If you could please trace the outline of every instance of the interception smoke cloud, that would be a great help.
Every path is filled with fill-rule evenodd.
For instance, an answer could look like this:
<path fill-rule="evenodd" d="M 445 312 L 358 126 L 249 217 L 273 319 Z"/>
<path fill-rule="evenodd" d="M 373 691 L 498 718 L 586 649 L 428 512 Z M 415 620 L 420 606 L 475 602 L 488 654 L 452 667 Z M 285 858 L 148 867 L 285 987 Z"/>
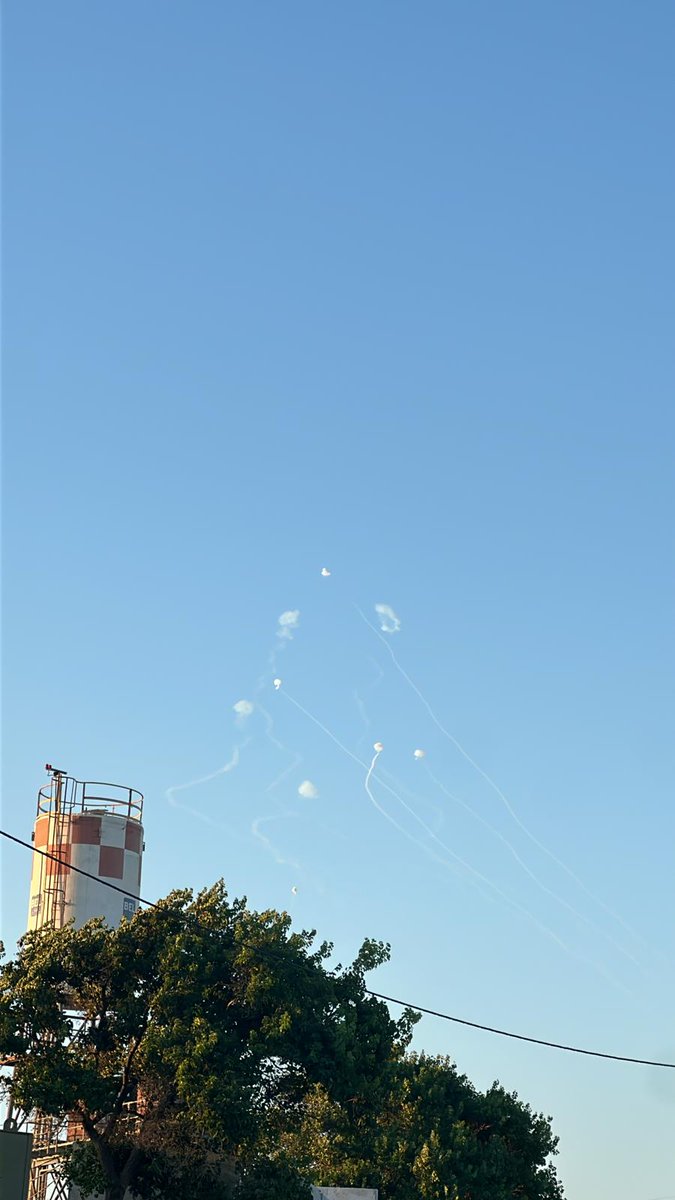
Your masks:
<path fill-rule="evenodd" d="M 293 631 L 299 626 L 300 610 L 286 610 L 279 616 L 278 621 L 277 637 L 283 640 L 292 640 L 293 636 Z"/>
<path fill-rule="evenodd" d="M 303 797 L 309 799 L 315 799 L 319 797 L 319 790 L 313 782 L 309 780 L 305 780 L 298 786 L 298 794 Z"/>
<path fill-rule="evenodd" d="M 400 620 L 392 607 L 386 604 L 376 604 L 374 607 L 380 621 L 380 628 L 383 632 L 391 634 L 398 632 L 401 628 L 401 624 Z"/>
<path fill-rule="evenodd" d="M 232 707 L 233 712 L 237 714 L 237 724 L 241 726 L 245 725 L 247 716 L 250 716 L 256 706 L 249 700 L 238 700 Z"/>

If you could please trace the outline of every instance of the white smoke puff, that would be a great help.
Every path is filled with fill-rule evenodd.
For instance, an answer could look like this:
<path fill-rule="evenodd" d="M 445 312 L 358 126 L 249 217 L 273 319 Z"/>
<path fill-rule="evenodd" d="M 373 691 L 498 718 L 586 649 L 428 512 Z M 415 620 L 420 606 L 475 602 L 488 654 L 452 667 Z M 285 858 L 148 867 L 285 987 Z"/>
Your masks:
<path fill-rule="evenodd" d="M 300 610 L 287 610 L 278 617 L 278 623 L 277 636 L 282 639 L 291 640 L 293 636 L 293 631 L 298 627 L 300 615 Z"/>
<path fill-rule="evenodd" d="M 384 748 L 384 746 L 382 742 L 379 741 L 374 743 L 373 748 L 376 752 L 378 754 L 382 752 Z"/>
<path fill-rule="evenodd" d="M 326 567 L 321 568 L 321 575 L 324 577 L 328 577 L 331 575 L 331 571 Z"/>
<path fill-rule="evenodd" d="M 319 797 L 319 790 L 313 782 L 309 780 L 305 780 L 298 786 L 298 794 L 304 798 L 315 799 Z"/>
<path fill-rule="evenodd" d="M 249 716 L 253 713 L 254 709 L 253 703 L 245 699 L 241 699 L 233 705 L 233 711 L 241 718 L 245 718 Z"/>
<path fill-rule="evenodd" d="M 278 677 L 273 679 L 273 685 L 275 689 L 275 690 L 279 690 L 282 685 L 282 680 Z"/>
<path fill-rule="evenodd" d="M 398 632 L 401 627 L 401 622 L 394 610 L 388 604 L 376 604 L 374 608 L 380 619 L 380 628 L 382 632 L 392 634 Z"/>
<path fill-rule="evenodd" d="M 419 760 L 424 758 L 426 752 L 422 749 L 414 749 L 414 758 Z"/>
<path fill-rule="evenodd" d="M 291 893 L 292 895 L 296 895 L 298 894 L 298 890 L 297 886 L 293 886 L 291 889 Z"/>

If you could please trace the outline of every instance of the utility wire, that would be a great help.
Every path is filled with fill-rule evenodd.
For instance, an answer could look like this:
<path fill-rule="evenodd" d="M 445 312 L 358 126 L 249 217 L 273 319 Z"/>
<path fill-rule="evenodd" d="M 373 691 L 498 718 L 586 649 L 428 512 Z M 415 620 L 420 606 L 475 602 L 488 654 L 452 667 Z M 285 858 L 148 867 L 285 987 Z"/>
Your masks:
<path fill-rule="evenodd" d="M 617 1061 L 652 1066 L 675 1068 L 675 1063 L 659 1062 L 618 1055 L 581 1048 L 516 1033 L 488 1026 L 400 1000 L 374 991 L 369 991 L 369 994 L 382 1000 L 414 1009 L 418 1012 L 509 1038 L 579 1054 Z"/>
<path fill-rule="evenodd" d="M 365 988 L 366 994 L 383 1001 L 471 1028 L 528 1043 L 601 1059 L 662 1068 L 675 1069 L 675 1062 L 669 1062 L 650 1060 L 587 1049 L 520 1034 L 472 1021 L 418 1005 Z M 157 902 L 149 901 L 70 863 L 55 855 L 0 829 L 0 835 L 12 842 L 68 868 L 72 871 L 88 878 L 149 908 L 161 909 L 162 905 Z M 255 947 L 259 952 L 264 953 L 265 947 Z M 197 918 L 193 918 L 197 925 L 201 924 Z"/>

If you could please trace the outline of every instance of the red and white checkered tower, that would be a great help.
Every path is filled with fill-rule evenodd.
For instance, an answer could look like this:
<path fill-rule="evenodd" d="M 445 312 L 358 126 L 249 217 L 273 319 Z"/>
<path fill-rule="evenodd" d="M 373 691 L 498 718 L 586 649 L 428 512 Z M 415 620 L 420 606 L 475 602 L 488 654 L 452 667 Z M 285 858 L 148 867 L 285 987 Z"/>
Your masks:
<path fill-rule="evenodd" d="M 124 918 L 133 914 L 137 906 L 133 897 L 140 893 L 143 847 L 143 795 L 134 789 L 114 784 L 78 781 L 47 763 L 50 780 L 39 791 L 33 839 L 36 850 L 46 851 L 61 861 L 37 853 L 33 854 L 28 924 L 29 931 L 46 926 L 58 928 L 73 920 L 76 929 L 92 917 L 103 917 L 108 925 L 115 926 Z"/>

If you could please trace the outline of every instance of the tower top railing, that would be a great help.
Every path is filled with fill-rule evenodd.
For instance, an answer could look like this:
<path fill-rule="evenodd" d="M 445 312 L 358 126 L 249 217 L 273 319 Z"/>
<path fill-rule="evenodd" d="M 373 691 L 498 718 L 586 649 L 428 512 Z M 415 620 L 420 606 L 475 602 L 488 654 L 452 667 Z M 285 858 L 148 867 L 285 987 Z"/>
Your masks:
<path fill-rule="evenodd" d="M 123 785 L 99 781 L 81 781 L 48 767 L 53 772 L 50 780 L 38 790 L 37 815 L 43 814 L 67 816 L 81 812 L 112 813 L 141 823 L 143 810 L 143 794 L 136 789 Z"/>

